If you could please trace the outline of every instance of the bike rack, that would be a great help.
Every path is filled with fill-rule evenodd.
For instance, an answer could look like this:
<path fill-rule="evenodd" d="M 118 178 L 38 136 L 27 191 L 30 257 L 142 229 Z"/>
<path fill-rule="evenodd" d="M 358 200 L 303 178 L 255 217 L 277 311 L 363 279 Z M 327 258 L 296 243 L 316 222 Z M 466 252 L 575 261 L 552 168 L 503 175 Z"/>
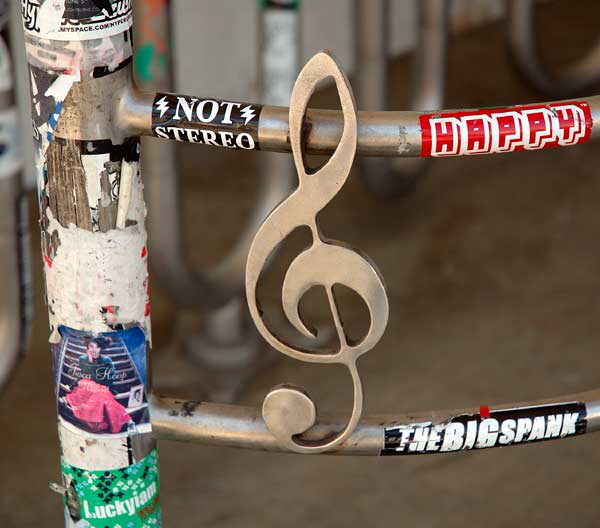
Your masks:
<path fill-rule="evenodd" d="M 507 38 L 509 51 L 520 74 L 535 88 L 549 97 L 567 97 L 580 94 L 591 87 L 600 82 L 600 41 L 594 44 L 593 48 L 583 57 L 562 71 L 549 71 L 540 58 L 540 52 L 535 41 L 535 16 L 536 6 L 534 0 L 507 0 L 506 8 Z"/>
<path fill-rule="evenodd" d="M 491 109 L 439 110 L 435 112 L 358 112 L 346 77 L 330 52 L 319 52 L 303 67 L 293 88 L 289 108 L 174 94 L 139 92 L 132 79 L 129 3 L 112 2 L 111 10 L 95 8 L 94 17 L 82 7 L 56 12 L 55 3 L 23 1 L 23 17 L 32 79 L 44 266 L 57 387 L 63 482 L 54 488 L 65 495 L 67 513 L 73 523 L 82 517 L 82 504 L 92 504 L 97 492 L 79 484 L 81 478 L 112 486 L 126 475 L 144 490 L 139 497 L 123 482 L 124 489 L 146 518 L 160 518 L 156 439 L 171 439 L 290 452 L 389 455 L 438 453 L 499 447 L 569 437 L 600 429 L 600 390 L 547 400 L 466 410 L 362 417 L 362 390 L 356 359 L 377 344 L 387 324 L 388 302 L 382 279 L 371 261 L 344 245 L 324 238 L 318 228 L 317 214 L 342 188 L 356 155 L 423 158 L 498 153 L 575 145 L 600 136 L 600 96 Z M 351 376 L 355 393 L 350 420 L 335 416 L 317 416 L 316 405 L 302 389 L 288 385 L 273 387 L 260 408 L 152 398 L 146 364 L 151 342 L 144 201 L 138 160 L 140 135 L 229 148 L 293 153 L 300 186 L 276 207 L 260 226 L 250 247 L 246 266 L 245 285 L 249 311 L 260 334 L 278 351 L 300 361 L 344 364 Z M 309 227 L 313 242 L 291 262 L 282 287 L 283 310 L 290 324 L 309 341 L 318 342 L 313 331 L 305 326 L 297 309 L 301 297 L 313 285 L 325 286 L 340 345 L 335 351 L 311 350 L 278 337 L 256 299 L 257 284 L 272 252 L 291 231 L 300 225 Z M 347 341 L 332 292 L 337 284 L 347 285 L 362 297 L 370 312 L 371 326 L 360 344 Z M 342 111 L 306 109 L 318 82 L 333 77 Z M 114 518 L 122 503 L 85 510 L 86 518 Z M 305 153 L 332 154 L 324 166 L 309 171 L 302 158 Z M 81 406 L 91 396 L 103 398 L 97 406 Z M 97 408 L 106 410 L 108 418 L 93 415 Z M 103 377 L 109 364 L 112 377 Z"/>
<path fill-rule="evenodd" d="M 163 289 L 178 305 L 206 312 L 204 329 L 187 339 L 186 356 L 204 368 L 227 371 L 229 389 L 220 389 L 225 400 L 231 400 L 251 373 L 252 365 L 258 366 L 261 343 L 255 331 L 249 327 L 242 297 L 245 259 L 253 234 L 272 208 L 290 192 L 294 184 L 294 178 L 289 160 L 277 154 L 260 158 L 258 194 L 250 217 L 232 248 L 219 264 L 205 272 L 195 270 L 184 250 L 180 212 L 180 194 L 175 149 L 172 143 L 144 138 L 142 162 L 148 206 L 150 265 Z M 260 11 L 261 43 L 260 63 L 262 100 L 277 104 L 286 104 L 297 72 L 299 49 L 299 3 L 295 1 L 275 3 L 262 2 Z M 148 90 L 168 89 L 172 87 L 172 60 L 170 50 L 170 5 L 139 0 L 135 5 L 141 23 L 137 25 L 135 41 L 138 47 L 135 69 L 140 86 Z M 236 368 L 244 371 L 235 374 Z"/>
<path fill-rule="evenodd" d="M 160 283 L 165 286 L 165 291 L 179 306 L 214 311 L 223 306 L 242 293 L 245 257 L 254 232 L 273 207 L 290 191 L 294 181 L 285 178 L 285 172 L 290 170 L 289 164 L 282 157 L 267 157 L 261 160 L 259 191 L 254 209 L 242 232 L 228 254 L 212 269 L 201 271 L 194 270 L 184 250 L 179 215 L 180 207 L 180 194 L 177 177 L 164 177 L 175 172 L 176 163 L 173 145 L 163 141 L 152 141 L 152 147 L 144 151 L 148 209 L 150 244 L 154 249 L 151 266 Z M 298 18 L 297 7 L 288 9 L 272 6 L 266 1 L 261 9 L 260 20 L 263 36 L 261 48 L 263 98 L 277 104 L 284 104 L 296 72 L 299 49 L 298 42 Z M 152 34 L 160 43 L 160 48 L 165 50 L 159 59 L 165 64 L 164 69 L 152 68 L 162 73 L 142 81 L 140 87 L 147 89 L 170 89 L 172 82 L 172 63 L 170 51 L 170 18 L 168 14 L 169 4 L 164 2 L 162 11 L 152 12 L 153 1 L 146 8 L 144 0 L 139 0 L 140 18 L 143 22 L 137 32 L 141 48 L 146 40 L 141 27 L 148 26 L 152 28 Z M 273 31 L 269 35 L 267 26 L 274 17 L 283 11 L 289 16 L 288 27 L 277 36 L 285 38 L 290 64 L 275 55 L 281 42 L 274 42 Z M 274 83 L 267 85 L 264 80 L 274 81 L 278 77 L 277 92 Z M 293 6 L 296 2 L 281 2 L 288 3 Z M 281 93 L 287 88 L 287 95 Z"/>
<path fill-rule="evenodd" d="M 29 250 L 27 204 L 22 193 L 21 180 L 22 161 L 18 144 L 18 123 L 14 95 L 12 64 L 8 34 L 9 5 L 5 3 L 0 8 L 0 269 L 5 277 L 14 277 L 18 279 L 5 281 L 0 298 L 0 392 L 11 379 L 13 371 L 27 346 L 29 338 L 29 324 L 31 319 Z"/>
<path fill-rule="evenodd" d="M 416 3 L 418 15 L 417 38 L 413 60 L 413 73 L 410 109 L 422 111 L 443 108 L 446 74 L 447 36 L 448 11 L 451 3 L 447 0 L 425 0 Z M 357 94 L 360 107 L 369 110 L 385 108 L 387 99 L 388 37 L 389 0 L 380 0 L 373 2 L 366 0 L 356 0 L 356 14 L 355 12 L 357 43 L 356 48 Z M 392 160 L 370 159 L 362 159 L 361 163 L 362 177 L 371 193 L 380 198 L 389 198 L 407 191 L 413 186 L 416 180 L 427 168 L 428 159 L 396 159 Z"/>

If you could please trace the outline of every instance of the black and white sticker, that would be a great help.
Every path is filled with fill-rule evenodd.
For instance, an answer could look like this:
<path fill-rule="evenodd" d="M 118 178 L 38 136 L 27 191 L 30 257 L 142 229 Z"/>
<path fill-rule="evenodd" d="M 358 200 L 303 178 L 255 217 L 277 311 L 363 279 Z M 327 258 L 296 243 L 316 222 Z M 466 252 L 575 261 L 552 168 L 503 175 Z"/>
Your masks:
<path fill-rule="evenodd" d="M 173 94 L 158 93 L 154 100 L 152 115 L 152 127 L 154 135 L 158 137 L 180 141 L 237 149 L 253 150 L 259 148 L 258 139 L 258 125 L 261 106 L 237 102 L 212 99 L 205 99 Z"/>
<path fill-rule="evenodd" d="M 132 24 L 132 0 L 21 0 L 22 8 L 23 28 L 28 33 L 43 38 L 55 40 L 85 40 L 102 38 L 118 34 L 129 29 Z"/>
<path fill-rule="evenodd" d="M 466 414 L 453 417 L 440 423 L 428 422 L 386 426 L 384 430 L 385 436 L 384 448 L 381 452 L 382 456 L 421 454 L 490 448 L 561 438 L 584 433 L 586 428 L 586 405 L 578 401 L 573 403 L 556 404 L 491 411 L 486 407 L 482 407 L 479 414 Z"/>

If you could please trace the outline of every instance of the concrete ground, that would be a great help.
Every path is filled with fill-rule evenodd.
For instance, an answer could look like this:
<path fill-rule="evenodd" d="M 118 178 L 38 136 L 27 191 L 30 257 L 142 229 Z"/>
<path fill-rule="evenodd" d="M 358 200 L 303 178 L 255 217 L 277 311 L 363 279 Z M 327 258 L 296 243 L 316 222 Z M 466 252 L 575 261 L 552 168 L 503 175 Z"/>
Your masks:
<path fill-rule="evenodd" d="M 599 150 L 594 142 L 574 148 L 507 155 L 436 160 L 413 193 L 398 201 L 381 202 L 369 197 L 355 173 L 323 216 L 324 232 L 361 248 L 376 261 L 388 284 L 391 312 L 388 329 L 379 346 L 360 361 L 366 390 L 366 412 L 403 412 L 502 403 L 579 391 L 598 386 L 600 327 L 600 214 Z M 404 526 L 417 527 L 598 526 L 600 477 L 593 468 L 600 465 L 599 437 L 590 435 L 558 442 L 441 456 L 384 458 L 307 457 L 168 443 L 160 444 L 164 526 L 242 527 L 309 526 L 332 528 L 354 526 Z M 58 454 L 44 303 L 38 258 L 35 262 L 37 311 L 32 345 L 11 386 L 0 400 L 0 527 L 62 526 L 59 498 L 49 491 L 48 482 L 58 477 Z M 262 154 L 242 154 L 183 147 L 188 235 L 195 261 L 204 265 L 217 259 L 234 235 L 250 204 L 256 179 L 254 165 Z M 486 106 L 541 100 L 543 96 L 524 86 L 509 66 L 499 23 L 453 38 L 450 49 L 447 107 Z M 299 382 L 314 392 L 323 409 L 349 408 L 349 380 L 342 372 L 281 358 L 252 382 L 241 401 L 258 404 L 270 386 L 285 381 Z M 595 36 L 600 3 L 579 1 L 577 13 L 570 11 L 572 3 L 562 1 L 545 9 L 543 42 L 561 46 L 559 62 L 577 55 Z M 153 314 L 156 360 L 160 364 L 173 332 L 174 309 L 154 283 Z M 394 107 L 406 106 L 408 61 L 395 64 L 393 81 Z M 362 312 L 352 304 L 345 308 L 349 326 L 357 323 Z M 178 390 L 189 395 L 202 394 L 202 387 L 188 385 Z"/>

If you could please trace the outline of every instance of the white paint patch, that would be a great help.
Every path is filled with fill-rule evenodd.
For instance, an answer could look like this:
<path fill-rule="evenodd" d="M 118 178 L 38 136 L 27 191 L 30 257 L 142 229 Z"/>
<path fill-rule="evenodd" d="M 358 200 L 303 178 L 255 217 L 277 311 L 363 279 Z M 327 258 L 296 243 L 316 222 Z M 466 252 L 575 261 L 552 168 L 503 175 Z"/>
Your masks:
<path fill-rule="evenodd" d="M 88 200 L 90 207 L 96 207 L 101 200 L 100 174 L 104 169 L 104 163 L 110 161 L 110 154 L 102 154 L 100 155 L 82 155 L 81 158 L 85 173 L 86 183 L 86 189 Z"/>
<path fill-rule="evenodd" d="M 64 101 L 70 89 L 74 83 L 80 81 L 80 75 L 79 70 L 71 74 L 64 74 L 60 75 L 52 85 L 48 88 L 44 94 L 49 97 L 51 96 L 55 98 L 56 101 Z"/>
<path fill-rule="evenodd" d="M 99 155 L 82 155 L 81 159 L 85 174 L 85 182 L 88 201 L 91 211 L 94 229 L 96 232 L 98 225 L 98 209 L 99 205 L 107 206 L 111 196 L 102 197 L 100 174 L 105 168 L 104 164 L 110 160 L 110 154 L 101 154 Z"/>
<path fill-rule="evenodd" d="M 39 7 L 38 20 L 40 34 L 51 34 L 59 31 L 61 26 L 63 16 L 65 9 L 65 0 L 47 0 Z"/>
<path fill-rule="evenodd" d="M 51 330 L 50 342 L 56 343 L 60 341 L 58 326 L 63 325 L 93 333 L 112 330 L 101 313 L 102 308 L 106 306 L 118 307 L 111 323 L 124 324 L 139 323 L 147 333 L 149 341 L 149 317 L 146 313 L 147 295 L 147 260 L 145 256 L 146 234 L 144 223 L 146 212 L 142 194 L 142 184 L 138 170 L 133 181 L 128 219 L 137 223 L 122 229 L 116 229 L 105 233 L 87 231 L 72 224 L 66 229 L 52 216 L 50 209 L 45 209 L 49 219 L 48 233 L 58 232 L 59 245 L 55 257 L 50 263 L 45 263 L 46 286 Z"/>
<path fill-rule="evenodd" d="M 130 454 L 126 435 L 119 438 L 111 437 L 107 438 L 97 435 L 83 434 L 75 430 L 66 423 L 59 419 L 58 428 L 63 459 L 67 464 L 88 470 L 112 470 L 130 466 Z"/>
<path fill-rule="evenodd" d="M 119 197 L 117 214 L 116 225 L 117 228 L 122 229 L 125 227 L 131 201 L 131 195 L 133 180 L 133 175 L 138 173 L 138 162 L 130 162 L 123 161 L 121 165 L 121 178 L 119 188 Z"/>

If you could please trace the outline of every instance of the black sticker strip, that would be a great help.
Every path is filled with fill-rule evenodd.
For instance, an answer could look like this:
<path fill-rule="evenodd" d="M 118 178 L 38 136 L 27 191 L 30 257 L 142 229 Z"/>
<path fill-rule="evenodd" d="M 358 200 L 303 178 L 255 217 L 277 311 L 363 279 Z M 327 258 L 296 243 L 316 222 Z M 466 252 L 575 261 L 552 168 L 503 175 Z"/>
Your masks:
<path fill-rule="evenodd" d="M 258 136 L 258 125 L 261 106 L 243 103 L 213 99 L 206 99 L 174 94 L 158 93 L 154 100 L 152 114 L 152 128 L 155 136 L 167 139 L 229 148 L 250 150 L 259 149 Z"/>
<path fill-rule="evenodd" d="M 389 425 L 384 428 L 385 437 L 384 449 L 379 453 L 383 456 L 422 454 L 450 452 L 497 447 L 561 438 L 584 433 L 586 429 L 586 411 L 585 404 L 581 402 L 556 404 L 492 411 L 487 407 L 480 407 L 480 414 L 466 414 L 453 417 L 441 423 L 426 422 L 400 425 Z"/>

